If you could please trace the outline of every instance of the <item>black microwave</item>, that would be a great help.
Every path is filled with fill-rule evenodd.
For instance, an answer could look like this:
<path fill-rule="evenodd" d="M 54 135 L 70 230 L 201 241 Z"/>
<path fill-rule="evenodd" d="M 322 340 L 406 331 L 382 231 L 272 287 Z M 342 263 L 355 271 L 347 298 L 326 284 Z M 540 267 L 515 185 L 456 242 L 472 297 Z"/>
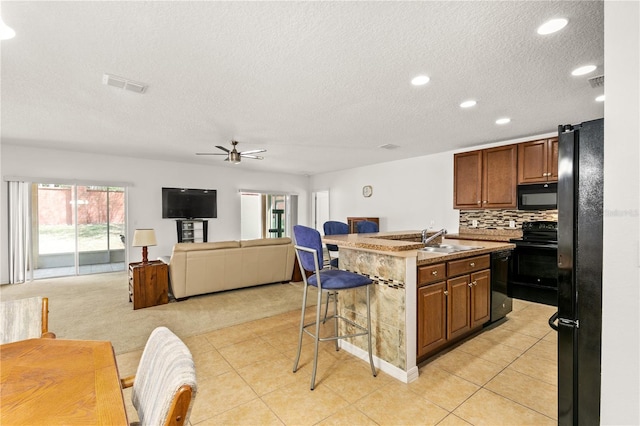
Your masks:
<path fill-rule="evenodd" d="M 550 210 L 557 209 L 557 182 L 553 182 L 550 183 L 518 185 L 517 192 L 518 210 Z"/>

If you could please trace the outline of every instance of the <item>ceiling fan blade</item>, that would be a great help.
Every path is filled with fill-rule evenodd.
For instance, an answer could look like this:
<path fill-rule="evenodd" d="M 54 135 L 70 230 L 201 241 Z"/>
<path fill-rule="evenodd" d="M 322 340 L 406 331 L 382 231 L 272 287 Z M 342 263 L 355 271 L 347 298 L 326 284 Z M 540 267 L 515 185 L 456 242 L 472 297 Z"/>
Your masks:
<path fill-rule="evenodd" d="M 241 152 L 241 154 L 253 154 L 257 153 L 266 152 L 266 149 L 255 149 L 257 150 L 253 150 L 245 151 Z"/>
<path fill-rule="evenodd" d="M 231 152 L 228 149 L 222 146 L 216 146 L 217 148 L 222 150 L 228 153 Z"/>
<path fill-rule="evenodd" d="M 246 158 L 250 158 L 255 159 L 262 160 L 265 158 L 261 156 L 250 155 L 246 155 L 243 153 L 241 153 L 240 156 Z"/>
<path fill-rule="evenodd" d="M 223 155 L 227 156 L 229 154 L 217 153 L 196 153 L 196 155 Z"/>

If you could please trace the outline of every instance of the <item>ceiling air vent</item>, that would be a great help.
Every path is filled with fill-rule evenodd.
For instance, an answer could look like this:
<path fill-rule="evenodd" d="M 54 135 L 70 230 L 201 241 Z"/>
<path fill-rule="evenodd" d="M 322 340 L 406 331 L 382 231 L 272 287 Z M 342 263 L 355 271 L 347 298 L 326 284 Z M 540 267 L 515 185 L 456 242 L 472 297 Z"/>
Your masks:
<path fill-rule="evenodd" d="M 603 87 L 604 85 L 604 75 L 602 75 L 600 76 L 595 77 L 588 79 L 588 80 L 592 88 L 596 88 Z"/>
<path fill-rule="evenodd" d="M 378 148 L 390 150 L 393 150 L 399 148 L 399 146 L 398 145 L 390 144 L 382 144 L 384 145 L 380 145 Z"/>
<path fill-rule="evenodd" d="M 148 86 L 143 83 L 137 82 L 121 77 L 105 73 L 102 80 L 103 84 L 130 91 L 141 94 L 145 92 Z"/>

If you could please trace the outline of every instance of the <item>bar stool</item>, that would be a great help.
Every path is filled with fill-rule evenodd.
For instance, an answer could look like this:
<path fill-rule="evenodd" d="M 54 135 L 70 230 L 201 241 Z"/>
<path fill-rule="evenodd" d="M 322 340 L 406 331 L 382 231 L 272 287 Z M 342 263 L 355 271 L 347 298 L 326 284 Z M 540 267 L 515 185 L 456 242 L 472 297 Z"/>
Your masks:
<path fill-rule="evenodd" d="M 357 233 L 374 233 L 379 232 L 379 228 L 377 223 L 370 221 L 363 220 L 365 221 L 361 221 L 357 222 L 356 226 L 357 230 Z"/>
<path fill-rule="evenodd" d="M 325 235 L 340 235 L 349 234 L 349 224 L 338 221 L 326 221 L 323 225 Z M 332 253 L 338 253 L 339 249 L 337 245 L 331 244 L 326 244 L 329 260 L 329 264 L 331 268 L 339 269 L 339 256 L 332 257 Z M 328 292 L 325 304 L 325 310 L 323 324 L 326 320 L 328 311 L 329 299 L 337 295 L 332 292 Z"/>
<path fill-rule="evenodd" d="M 349 233 L 349 228 L 348 224 L 342 222 L 336 221 L 326 221 L 323 225 L 325 235 L 343 235 Z M 333 258 L 331 257 L 332 252 L 338 252 L 338 246 L 331 244 L 326 244 L 329 256 L 329 263 L 332 267 L 337 269 L 339 261 L 337 256 Z"/>
<path fill-rule="evenodd" d="M 338 340 L 348 338 L 367 335 L 368 341 L 368 348 L 369 360 L 373 376 L 377 375 L 372 356 L 370 299 L 370 285 L 373 281 L 360 274 L 334 269 L 321 269 L 319 265 L 323 265 L 323 254 L 320 233 L 315 229 L 295 224 L 293 231 L 296 242 L 295 248 L 298 261 L 301 270 L 313 272 L 314 274 L 308 277 L 303 273 L 304 288 L 297 355 L 294 363 L 293 372 L 297 372 L 301 352 L 303 331 L 314 339 L 314 358 L 310 389 L 314 390 L 317 367 L 319 341 L 335 341 L 335 349 L 339 351 Z M 367 324 L 366 328 L 338 314 L 337 305 L 337 297 L 334 297 L 334 314 L 327 319 L 334 319 L 334 336 L 321 338 L 319 335 L 320 331 L 320 318 L 322 306 L 321 300 L 323 292 L 336 292 L 366 286 Z M 315 321 L 304 324 L 308 289 L 309 285 L 317 287 L 318 295 Z M 344 321 L 357 329 L 354 334 L 338 335 L 338 320 Z"/>

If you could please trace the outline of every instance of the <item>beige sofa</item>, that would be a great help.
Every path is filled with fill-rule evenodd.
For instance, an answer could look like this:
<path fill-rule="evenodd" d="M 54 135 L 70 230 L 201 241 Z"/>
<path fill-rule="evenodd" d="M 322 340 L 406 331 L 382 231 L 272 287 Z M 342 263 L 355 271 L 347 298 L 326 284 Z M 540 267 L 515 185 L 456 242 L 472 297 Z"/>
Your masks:
<path fill-rule="evenodd" d="M 270 238 L 266 239 L 203 243 L 179 243 L 174 245 L 169 264 L 170 281 L 174 297 L 179 299 L 197 295 L 270 283 L 291 281 L 295 259 L 294 247 L 290 238 Z"/>

